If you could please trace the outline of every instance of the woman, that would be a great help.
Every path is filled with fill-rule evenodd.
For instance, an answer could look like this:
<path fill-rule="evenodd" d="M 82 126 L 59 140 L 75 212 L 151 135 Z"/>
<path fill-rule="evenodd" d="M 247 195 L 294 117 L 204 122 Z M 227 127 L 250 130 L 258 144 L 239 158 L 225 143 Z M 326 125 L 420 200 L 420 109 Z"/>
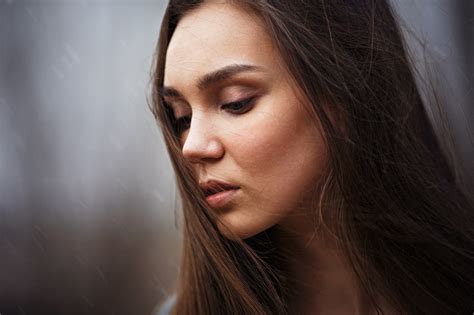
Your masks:
<path fill-rule="evenodd" d="M 428 120 L 392 11 L 385 0 L 200 1 L 172 0 L 168 5 L 162 26 L 154 71 L 152 110 L 162 129 L 175 171 L 182 200 L 184 240 L 181 265 L 173 310 L 177 314 L 468 314 L 473 313 L 474 275 L 474 213 L 472 202 L 462 190 Z"/>

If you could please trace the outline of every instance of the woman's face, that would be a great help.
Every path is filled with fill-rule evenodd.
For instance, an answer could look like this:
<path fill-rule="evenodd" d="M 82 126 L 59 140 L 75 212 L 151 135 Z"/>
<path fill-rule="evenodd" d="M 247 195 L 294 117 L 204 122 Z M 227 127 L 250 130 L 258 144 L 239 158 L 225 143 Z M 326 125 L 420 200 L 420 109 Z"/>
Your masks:
<path fill-rule="evenodd" d="M 181 119 L 180 135 L 183 156 L 191 162 L 201 184 L 215 179 L 240 188 L 220 195 L 219 200 L 208 198 L 211 208 L 215 209 L 221 222 L 218 226 L 222 233 L 227 234 L 224 225 L 231 229 L 238 237 L 248 238 L 273 226 L 293 222 L 302 209 L 307 208 L 326 162 L 326 149 L 316 123 L 305 110 L 305 104 L 276 50 L 258 18 L 230 4 L 207 2 L 183 17 L 180 21 L 169 44 L 165 67 L 163 94 L 165 100 L 173 109 L 175 118 Z"/>

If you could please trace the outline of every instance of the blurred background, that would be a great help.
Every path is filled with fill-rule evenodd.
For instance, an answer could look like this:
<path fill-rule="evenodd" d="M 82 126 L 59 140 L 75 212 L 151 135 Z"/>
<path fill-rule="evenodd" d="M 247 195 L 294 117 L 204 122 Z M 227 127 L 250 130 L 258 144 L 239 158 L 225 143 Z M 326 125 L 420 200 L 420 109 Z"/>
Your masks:
<path fill-rule="evenodd" d="M 161 135 L 148 108 L 146 97 L 149 91 L 149 73 L 165 1 L 154 0 L 0 0 L 0 314 L 151 314 L 157 303 L 172 292 L 179 265 L 180 235 L 175 219 L 176 196 L 174 177 Z M 393 0 L 394 5 L 401 18 L 406 35 L 421 72 L 437 72 L 436 88 L 448 101 L 446 110 L 467 186 L 473 189 L 474 169 L 473 125 L 474 121 L 473 91 L 474 55 L 474 0 Z"/>

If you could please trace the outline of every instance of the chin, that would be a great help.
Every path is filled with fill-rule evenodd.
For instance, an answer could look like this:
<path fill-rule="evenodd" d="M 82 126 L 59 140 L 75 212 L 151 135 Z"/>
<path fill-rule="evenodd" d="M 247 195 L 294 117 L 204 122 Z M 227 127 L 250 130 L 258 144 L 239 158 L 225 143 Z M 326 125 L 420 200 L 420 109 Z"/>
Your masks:
<path fill-rule="evenodd" d="M 244 240 L 265 231 L 275 225 L 273 222 L 270 224 L 260 224 L 263 222 L 255 222 L 255 220 L 249 220 L 252 222 L 248 222 L 243 218 L 233 218 L 233 220 L 228 220 L 231 218 L 223 218 L 218 222 L 217 221 L 217 226 L 221 234 L 225 237 L 231 240 L 238 240 L 236 239 Z"/>
<path fill-rule="evenodd" d="M 223 224 L 222 222 L 217 222 L 217 226 L 221 234 L 227 238 L 231 240 L 239 240 L 237 239 L 243 240 L 258 234 L 258 230 L 257 232 L 255 232 L 251 230 L 242 228 L 243 227 L 238 227 L 227 224 Z"/>

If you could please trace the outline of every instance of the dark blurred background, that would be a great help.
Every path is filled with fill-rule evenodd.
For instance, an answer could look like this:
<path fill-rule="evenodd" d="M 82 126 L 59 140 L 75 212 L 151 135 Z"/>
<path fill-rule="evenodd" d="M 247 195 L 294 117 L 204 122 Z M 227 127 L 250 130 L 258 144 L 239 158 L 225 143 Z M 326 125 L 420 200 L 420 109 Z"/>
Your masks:
<path fill-rule="evenodd" d="M 0 0 L 0 314 L 150 314 L 158 302 L 172 291 L 178 268 L 180 236 L 176 226 L 174 209 L 177 199 L 171 166 L 159 131 L 148 108 L 146 97 L 149 90 L 149 72 L 165 1 L 149 0 Z M 448 100 L 446 108 L 464 177 L 470 188 L 474 187 L 474 154 L 472 125 L 474 121 L 473 93 L 474 53 L 474 0 L 393 0 L 400 15 L 417 64 L 422 74 L 437 71 L 436 88 Z"/>

